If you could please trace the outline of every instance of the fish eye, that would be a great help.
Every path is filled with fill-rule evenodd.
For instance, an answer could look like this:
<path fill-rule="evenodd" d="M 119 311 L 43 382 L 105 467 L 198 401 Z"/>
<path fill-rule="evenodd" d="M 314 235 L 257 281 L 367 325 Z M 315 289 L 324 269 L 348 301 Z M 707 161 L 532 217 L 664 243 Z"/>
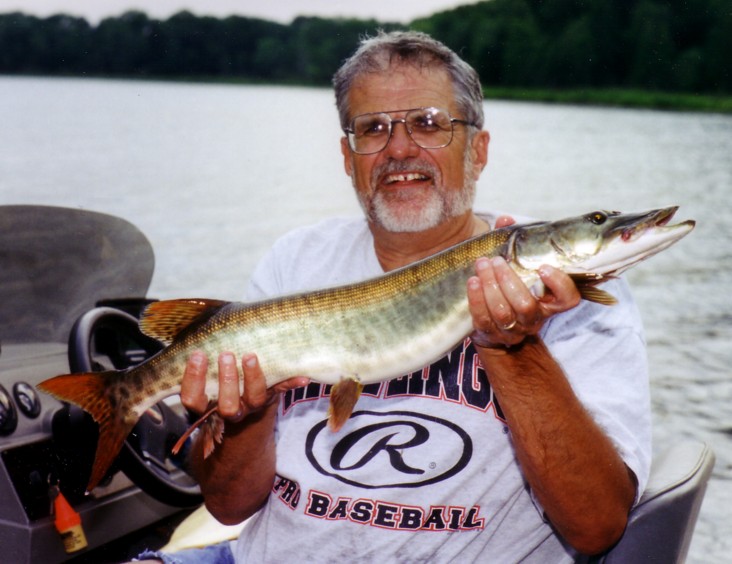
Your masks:
<path fill-rule="evenodd" d="M 587 219 L 596 225 L 602 225 L 606 221 L 608 217 L 607 213 L 601 211 L 597 211 L 587 215 Z"/>

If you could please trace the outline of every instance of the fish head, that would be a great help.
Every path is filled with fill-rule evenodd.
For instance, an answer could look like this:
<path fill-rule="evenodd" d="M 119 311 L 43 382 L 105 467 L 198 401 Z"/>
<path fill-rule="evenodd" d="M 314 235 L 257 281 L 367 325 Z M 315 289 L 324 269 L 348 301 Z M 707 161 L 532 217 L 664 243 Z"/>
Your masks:
<path fill-rule="evenodd" d="M 544 263 L 558 268 L 571 275 L 584 277 L 588 282 L 593 279 L 599 282 L 619 274 L 634 265 L 667 248 L 689 233 L 696 223 L 691 219 L 674 225 L 668 225 L 679 206 L 674 206 L 637 213 L 627 213 L 603 211 L 596 211 L 580 216 L 561 220 L 527 225 L 524 229 L 517 229 L 511 250 L 513 259 L 522 269 L 535 270 Z"/>

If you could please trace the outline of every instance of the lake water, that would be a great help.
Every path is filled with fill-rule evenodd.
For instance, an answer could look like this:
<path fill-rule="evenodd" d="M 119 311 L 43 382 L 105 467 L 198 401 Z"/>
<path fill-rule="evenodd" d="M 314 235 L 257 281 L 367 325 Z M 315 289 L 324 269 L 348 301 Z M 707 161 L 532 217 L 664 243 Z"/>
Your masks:
<path fill-rule="evenodd" d="M 36 203 L 71 206 L 110 213 L 131 220 L 148 236 L 156 251 L 157 265 L 150 295 L 161 298 L 201 296 L 240 300 L 248 273 L 277 236 L 292 228 L 327 216 L 360 214 L 338 150 L 340 133 L 331 93 L 327 89 L 0 77 L 0 204 Z M 728 562 L 732 549 L 732 402 L 732 308 L 729 296 L 732 280 L 732 116 L 579 107 L 488 101 L 485 108 L 492 137 L 489 165 L 478 187 L 478 205 L 552 220 L 601 208 L 629 211 L 680 204 L 679 219 L 696 218 L 697 230 L 681 243 L 628 273 L 646 323 L 650 358 L 656 452 L 687 436 L 704 440 L 715 449 L 717 461 L 691 548 L 689 562 Z"/>

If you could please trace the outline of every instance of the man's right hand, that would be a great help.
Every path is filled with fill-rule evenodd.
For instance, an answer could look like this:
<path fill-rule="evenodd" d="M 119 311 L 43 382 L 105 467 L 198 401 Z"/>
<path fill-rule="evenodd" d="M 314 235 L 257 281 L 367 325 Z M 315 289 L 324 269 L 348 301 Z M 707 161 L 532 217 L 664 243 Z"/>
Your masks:
<path fill-rule="evenodd" d="M 204 440 L 196 440 L 191 453 L 191 469 L 199 484 L 209 511 L 221 522 L 229 525 L 238 523 L 255 513 L 268 498 L 275 477 L 276 449 L 274 430 L 276 420 L 277 400 L 281 392 L 308 384 L 309 380 L 304 377 L 291 378 L 268 388 L 256 355 L 247 353 L 241 360 L 244 387 L 242 392 L 236 358 L 232 353 L 224 352 L 218 358 L 218 390 L 214 399 L 219 412 L 225 422 L 223 441 L 216 445 L 210 456 L 205 456 Z M 181 402 L 187 409 L 203 414 L 209 407 L 209 398 L 206 392 L 206 382 L 209 365 L 206 354 L 195 351 L 188 360 L 181 386 Z"/>
<path fill-rule="evenodd" d="M 244 386 L 242 392 L 235 354 L 223 351 L 218 357 L 218 374 L 219 386 L 217 399 L 219 415 L 227 421 L 238 422 L 250 414 L 263 409 L 276 402 L 279 393 L 309 384 L 309 379 L 305 377 L 294 377 L 267 388 L 266 380 L 255 354 L 247 354 L 242 357 L 241 364 Z M 208 409 L 210 399 L 206 393 L 206 378 L 208 370 L 208 358 L 202 351 L 195 351 L 188 360 L 181 386 L 181 402 L 186 408 L 201 415 Z"/>

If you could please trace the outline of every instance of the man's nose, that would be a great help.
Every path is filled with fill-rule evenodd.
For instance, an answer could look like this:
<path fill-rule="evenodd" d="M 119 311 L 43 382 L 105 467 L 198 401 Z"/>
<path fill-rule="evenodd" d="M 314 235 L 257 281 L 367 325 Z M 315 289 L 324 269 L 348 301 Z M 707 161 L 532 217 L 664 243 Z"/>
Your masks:
<path fill-rule="evenodd" d="M 408 132 L 406 124 L 402 121 L 395 121 L 392 125 L 391 135 L 386 148 L 389 156 L 395 159 L 399 160 L 415 156 L 419 152 L 420 148 L 411 137 Z"/>

